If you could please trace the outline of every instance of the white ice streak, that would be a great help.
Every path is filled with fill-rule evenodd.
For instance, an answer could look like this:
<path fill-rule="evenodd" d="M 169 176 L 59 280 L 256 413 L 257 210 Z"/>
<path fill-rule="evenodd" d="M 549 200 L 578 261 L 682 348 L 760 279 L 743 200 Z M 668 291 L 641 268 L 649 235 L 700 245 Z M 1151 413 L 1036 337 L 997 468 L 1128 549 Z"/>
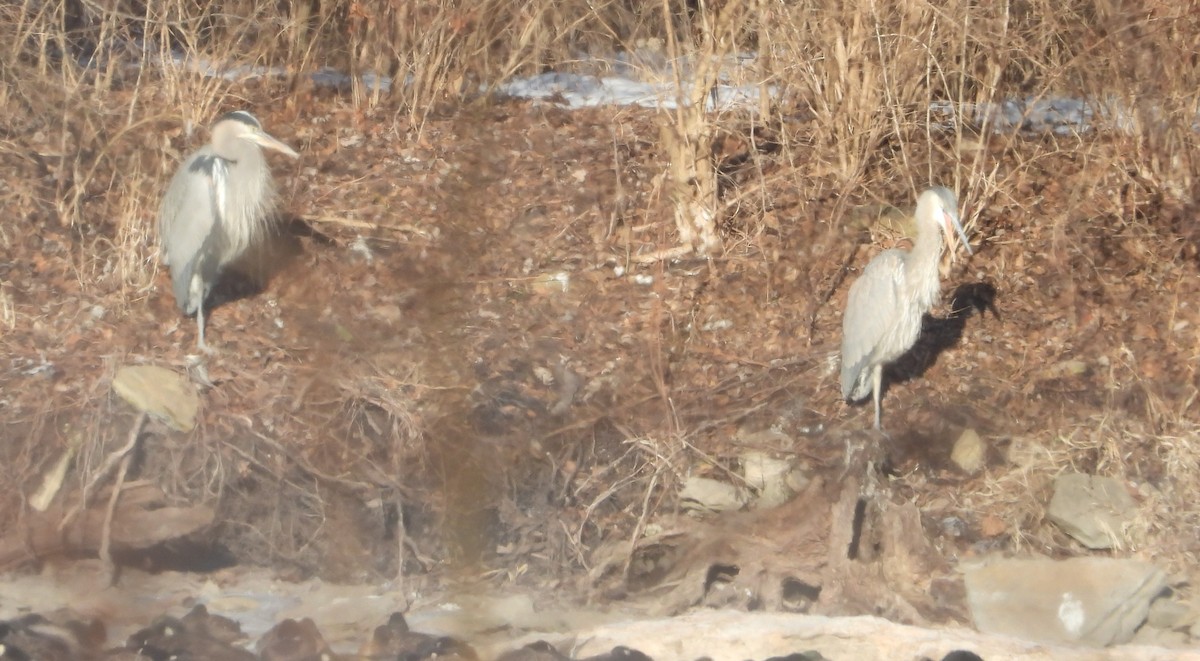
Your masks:
<path fill-rule="evenodd" d="M 505 95 L 520 98 L 557 100 L 569 108 L 581 108 L 614 105 L 630 105 L 650 108 L 675 109 L 681 96 L 686 99 L 690 94 L 680 94 L 673 82 L 640 81 L 617 75 L 599 76 L 570 73 L 549 72 L 533 76 L 513 79 L 499 85 L 496 91 Z M 756 86 L 718 83 L 706 94 L 706 110 L 713 111 L 741 108 L 755 109 L 760 101 L 760 88 Z M 774 95 L 776 88 L 768 88 L 768 93 Z"/>
<path fill-rule="evenodd" d="M 637 49 L 605 57 L 581 56 L 572 63 L 575 70 L 604 72 L 586 73 L 555 71 L 512 78 L 494 86 L 484 85 L 479 89 L 518 98 L 542 100 L 572 108 L 607 106 L 636 106 L 669 110 L 690 99 L 691 86 L 696 84 L 695 65 L 685 57 L 674 62 L 656 49 Z M 1066 96 L 1039 96 L 988 103 L 931 102 L 929 109 L 932 122 L 939 128 L 950 131 L 958 125 L 987 128 L 989 132 L 1068 135 L 1094 131 L 1135 132 L 1146 114 L 1144 107 L 1140 114 L 1119 99 L 1090 100 Z M 721 61 L 718 82 L 704 95 L 706 111 L 715 112 L 739 109 L 752 111 L 760 107 L 764 91 L 772 100 L 781 98 L 783 87 L 755 82 L 755 53 L 736 53 Z M 202 57 L 173 52 L 161 64 L 203 76 L 235 81 L 287 77 L 287 69 L 255 65 L 232 65 Z M 316 86 L 345 88 L 351 86 L 351 76 L 327 66 L 308 75 Z M 393 82 L 390 77 L 366 71 L 359 79 L 366 90 L 390 92 Z M 1200 112 L 1195 127 L 1200 131 Z M 403 84 L 412 84 L 409 76 Z"/>

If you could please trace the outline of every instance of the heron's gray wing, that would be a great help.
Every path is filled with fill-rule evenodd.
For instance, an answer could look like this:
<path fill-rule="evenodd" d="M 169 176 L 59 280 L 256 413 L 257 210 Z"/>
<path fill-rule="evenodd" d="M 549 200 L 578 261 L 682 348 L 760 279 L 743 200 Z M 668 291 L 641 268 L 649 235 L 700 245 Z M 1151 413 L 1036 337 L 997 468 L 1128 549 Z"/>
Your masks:
<path fill-rule="evenodd" d="M 871 392 L 871 369 L 881 355 L 890 352 L 885 346 L 894 335 L 893 326 L 904 313 L 901 296 L 905 276 L 904 267 L 904 253 L 898 250 L 888 250 L 874 257 L 850 288 L 844 315 L 840 381 L 844 398 L 855 400 L 862 399 Z"/>
<path fill-rule="evenodd" d="M 187 314 L 191 314 L 202 301 L 192 301 L 189 290 L 197 259 L 217 223 L 212 166 L 215 158 L 210 148 L 205 147 L 192 154 L 180 167 L 173 177 L 164 196 L 159 216 L 160 238 L 171 273 L 173 290 L 178 306 Z"/>

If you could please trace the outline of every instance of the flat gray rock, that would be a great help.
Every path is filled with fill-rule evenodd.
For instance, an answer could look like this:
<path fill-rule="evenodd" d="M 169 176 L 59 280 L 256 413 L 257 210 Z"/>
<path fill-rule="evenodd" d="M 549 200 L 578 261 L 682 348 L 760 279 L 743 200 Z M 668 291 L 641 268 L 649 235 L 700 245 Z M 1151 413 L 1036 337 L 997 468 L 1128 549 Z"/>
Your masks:
<path fill-rule="evenodd" d="M 1055 479 L 1055 490 L 1047 511 L 1047 518 L 1089 549 L 1109 549 L 1122 546 L 1125 528 L 1133 522 L 1137 512 L 1136 503 L 1121 483 L 1115 479 L 1078 473 L 1067 473 Z"/>
<path fill-rule="evenodd" d="M 1150 604 L 1166 588 L 1166 574 L 1153 565 L 1139 561 L 1105 558 L 1077 558 L 1060 561 L 1048 559 L 1000 559 L 965 570 L 968 607 L 979 631 L 1012 636 L 1032 641 L 1104 646 L 1131 641 L 1136 629 L 1146 620 Z"/>
<path fill-rule="evenodd" d="M 199 403 L 199 395 L 194 385 L 184 376 L 166 368 L 150 365 L 122 366 L 116 372 L 112 385 L 115 392 L 136 409 L 156 417 L 175 429 L 181 431 L 190 431 L 195 427 Z"/>
<path fill-rule="evenodd" d="M 710 478 L 692 476 L 687 479 L 679 494 L 684 510 L 703 513 L 734 511 L 741 508 L 748 502 L 749 498 L 746 492 L 731 484 Z"/>

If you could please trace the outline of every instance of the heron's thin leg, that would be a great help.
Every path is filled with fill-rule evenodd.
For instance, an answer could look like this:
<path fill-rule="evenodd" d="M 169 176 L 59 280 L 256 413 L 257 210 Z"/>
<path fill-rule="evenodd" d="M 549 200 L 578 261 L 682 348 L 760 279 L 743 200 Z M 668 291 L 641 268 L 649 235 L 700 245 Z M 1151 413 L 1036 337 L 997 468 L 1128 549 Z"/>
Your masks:
<path fill-rule="evenodd" d="M 193 271 L 189 286 L 189 301 L 196 302 L 195 312 L 197 321 L 198 331 L 198 337 L 197 346 L 203 352 L 209 354 L 214 353 L 207 345 L 205 339 L 205 304 L 207 297 L 207 289 L 199 271 Z"/>
<path fill-rule="evenodd" d="M 205 324 L 204 307 L 202 303 L 197 309 L 196 315 L 198 324 L 198 348 L 205 353 L 212 353 L 212 349 L 206 344 L 205 337 Z"/>
<path fill-rule="evenodd" d="M 872 389 L 874 401 L 875 419 L 874 428 L 881 431 L 881 406 L 882 364 L 876 364 L 873 369 L 872 379 L 873 383 Z"/>

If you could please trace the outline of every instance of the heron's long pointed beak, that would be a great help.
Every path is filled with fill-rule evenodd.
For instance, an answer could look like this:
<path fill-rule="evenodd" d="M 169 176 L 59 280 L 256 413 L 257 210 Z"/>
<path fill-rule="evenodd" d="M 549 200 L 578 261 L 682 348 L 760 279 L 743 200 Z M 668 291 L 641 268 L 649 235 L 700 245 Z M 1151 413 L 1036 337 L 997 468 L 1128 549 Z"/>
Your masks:
<path fill-rule="evenodd" d="M 969 255 L 974 255 L 966 235 L 957 217 L 952 217 L 953 223 L 958 236 L 960 239 L 964 248 Z"/>
<path fill-rule="evenodd" d="M 253 141 L 264 148 L 274 150 L 284 154 L 292 158 L 298 158 L 299 154 L 288 145 L 264 132 L 255 132 L 252 137 Z"/>
<path fill-rule="evenodd" d="M 957 260 L 957 251 L 954 246 L 955 234 L 969 256 L 973 254 L 964 231 L 955 213 L 946 211 L 943 211 L 943 221 L 941 224 L 942 233 L 946 244 L 950 249 L 950 264 L 954 264 Z"/>
<path fill-rule="evenodd" d="M 957 215 L 952 212 L 945 212 L 945 216 L 943 225 L 943 229 L 946 237 L 947 243 L 951 243 L 951 236 L 950 229 L 953 228 L 962 244 L 968 255 L 973 255 L 970 245 L 963 229 Z M 954 250 L 952 248 L 952 260 Z"/>

